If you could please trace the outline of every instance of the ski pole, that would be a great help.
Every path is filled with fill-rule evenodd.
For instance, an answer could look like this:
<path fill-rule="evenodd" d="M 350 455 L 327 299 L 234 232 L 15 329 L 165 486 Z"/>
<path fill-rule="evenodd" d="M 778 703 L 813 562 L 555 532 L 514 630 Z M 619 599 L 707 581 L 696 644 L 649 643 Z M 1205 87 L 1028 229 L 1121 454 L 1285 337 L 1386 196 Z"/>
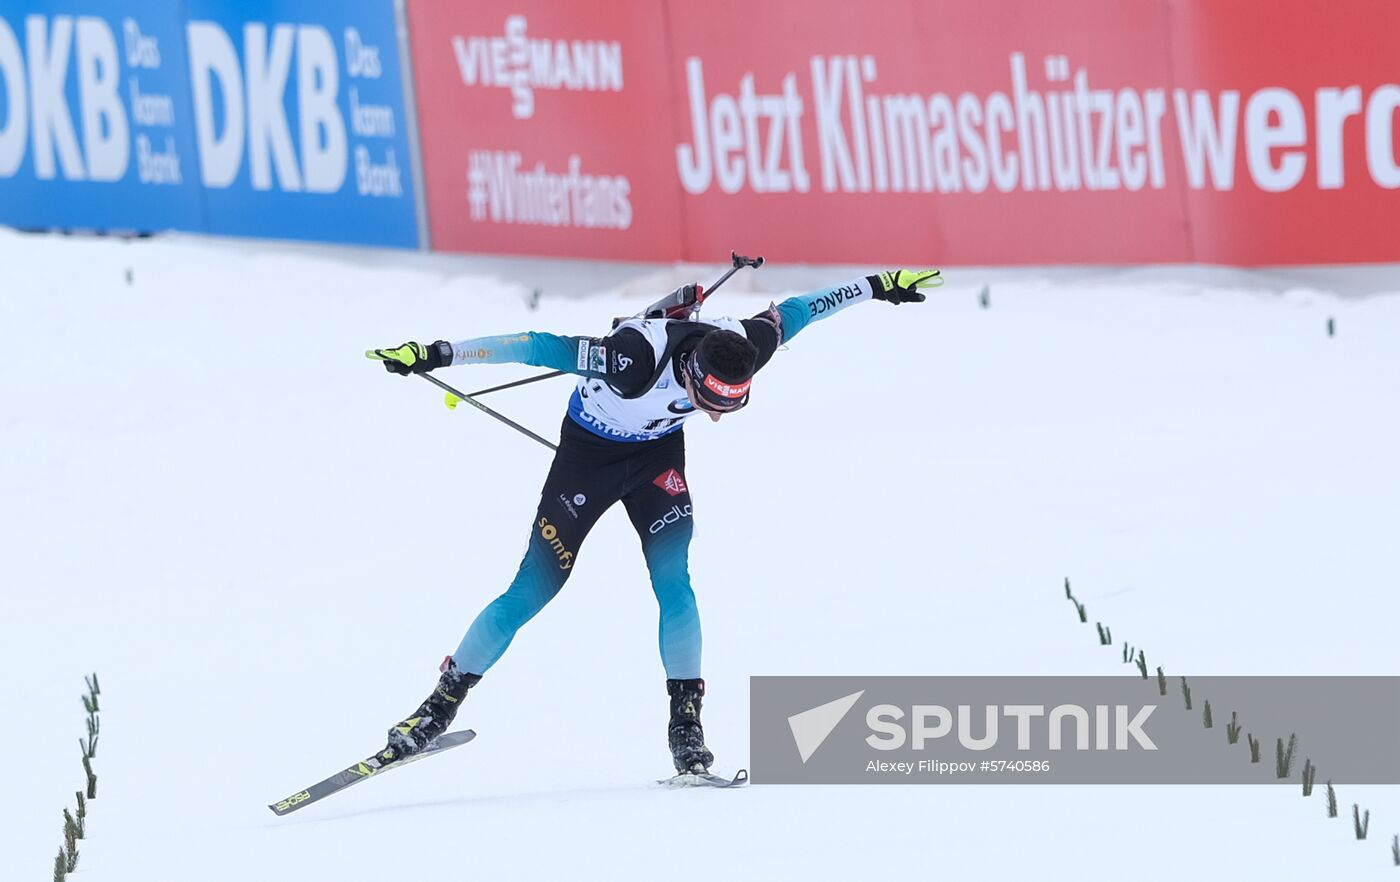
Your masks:
<path fill-rule="evenodd" d="M 552 450 L 557 451 L 557 446 L 544 438 L 481 403 L 470 395 L 459 391 L 427 373 L 420 373 L 418 375 L 456 398 L 470 404 L 485 413 L 527 436 Z"/>
<path fill-rule="evenodd" d="M 528 384 L 543 380 L 565 375 L 568 372 L 562 371 L 554 371 L 545 374 L 508 383 L 469 393 L 472 396 L 479 396 L 490 393 Z"/>
<path fill-rule="evenodd" d="M 731 267 L 708 288 L 704 289 L 701 299 L 701 303 L 710 296 L 726 281 L 739 270 L 746 267 L 758 268 L 764 265 L 765 259 L 761 256 L 753 258 L 739 255 L 731 250 Z M 533 383 L 567 374 L 565 371 L 554 371 L 547 373 L 478 391 L 470 394 L 477 396 Z M 643 314 L 644 311 L 631 317 L 635 318 Z"/>

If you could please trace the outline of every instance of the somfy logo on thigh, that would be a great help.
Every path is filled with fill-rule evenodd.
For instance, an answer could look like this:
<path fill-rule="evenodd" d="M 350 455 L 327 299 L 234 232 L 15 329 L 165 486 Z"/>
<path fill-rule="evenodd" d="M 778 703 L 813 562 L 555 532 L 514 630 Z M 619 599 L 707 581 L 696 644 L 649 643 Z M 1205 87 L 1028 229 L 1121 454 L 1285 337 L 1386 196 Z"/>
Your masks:
<path fill-rule="evenodd" d="M 1312 765 L 1326 756 L 1330 780 L 1357 783 L 1400 783 L 1400 754 L 1378 747 L 1400 738 L 1400 678 L 1192 678 L 1188 690 L 1168 691 L 1166 681 L 1131 676 L 1074 678 L 760 677 L 751 678 L 751 760 L 754 783 L 1298 783 L 1304 763 L 1298 745 L 1303 744 Z M 1202 704 L 1211 700 L 1221 721 L 1217 726 Z M 1249 739 L 1240 738 L 1239 719 L 1250 721 Z M 1271 749 L 1268 764 L 1259 760 L 1264 738 Z"/>

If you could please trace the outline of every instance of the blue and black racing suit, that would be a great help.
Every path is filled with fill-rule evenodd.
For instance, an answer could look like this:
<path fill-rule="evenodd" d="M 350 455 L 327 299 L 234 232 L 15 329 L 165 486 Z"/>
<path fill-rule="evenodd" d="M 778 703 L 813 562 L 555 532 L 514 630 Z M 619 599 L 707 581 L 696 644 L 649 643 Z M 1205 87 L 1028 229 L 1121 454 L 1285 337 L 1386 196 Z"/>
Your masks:
<path fill-rule="evenodd" d="M 621 500 L 639 537 L 660 611 L 659 647 L 668 679 L 687 680 L 701 677 L 701 627 L 688 571 L 688 552 L 695 514 L 685 471 L 683 424 L 694 412 L 677 367 L 703 334 L 720 328 L 743 334 L 758 349 L 757 368 L 765 367 L 777 349 L 812 322 L 872 297 L 872 280 L 864 278 L 788 299 L 753 318 L 704 321 L 631 319 L 604 338 L 532 333 L 470 339 L 455 343 L 453 364 L 518 363 L 551 368 L 580 375 L 561 428 L 560 444 L 545 482 L 524 558 L 510 587 L 477 616 L 453 657 L 459 670 L 481 676 L 502 656 L 519 628 L 541 610 L 560 590 L 575 567 L 583 540 L 605 510 Z"/>

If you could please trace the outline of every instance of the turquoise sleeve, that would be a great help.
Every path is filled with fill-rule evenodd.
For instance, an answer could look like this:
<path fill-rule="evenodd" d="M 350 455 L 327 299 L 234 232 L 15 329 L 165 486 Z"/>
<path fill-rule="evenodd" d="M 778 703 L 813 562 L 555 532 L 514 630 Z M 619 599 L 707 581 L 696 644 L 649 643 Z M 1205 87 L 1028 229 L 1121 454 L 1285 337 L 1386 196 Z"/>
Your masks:
<path fill-rule="evenodd" d="M 782 343 L 788 342 L 810 323 L 826 318 L 856 303 L 872 299 L 873 293 L 870 282 L 866 277 L 786 299 L 778 307 L 782 322 Z"/>
<path fill-rule="evenodd" d="M 598 349 L 597 340 L 587 337 L 563 336 L 537 331 L 517 334 L 466 339 L 455 343 L 453 365 L 517 363 L 549 368 L 583 376 L 600 378 L 606 375 L 606 363 L 594 354 Z"/>

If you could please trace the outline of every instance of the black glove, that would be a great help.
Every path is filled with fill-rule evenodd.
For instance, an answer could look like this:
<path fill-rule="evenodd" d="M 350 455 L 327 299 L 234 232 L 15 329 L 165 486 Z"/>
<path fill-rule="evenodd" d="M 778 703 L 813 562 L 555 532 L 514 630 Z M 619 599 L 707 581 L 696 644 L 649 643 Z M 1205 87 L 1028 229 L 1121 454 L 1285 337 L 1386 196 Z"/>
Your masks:
<path fill-rule="evenodd" d="M 938 269 L 920 271 L 906 270 L 887 271 L 867 278 L 872 286 L 874 299 L 884 300 L 896 305 L 909 302 L 923 302 L 926 298 L 920 289 L 930 289 L 940 286 L 943 280 Z"/>
<path fill-rule="evenodd" d="M 382 361 L 389 372 L 407 376 L 412 373 L 425 373 L 434 369 L 453 364 L 454 354 L 452 345 L 445 341 L 440 340 L 426 346 L 416 342 L 408 342 L 394 348 L 368 350 L 365 354 L 367 358 Z"/>

